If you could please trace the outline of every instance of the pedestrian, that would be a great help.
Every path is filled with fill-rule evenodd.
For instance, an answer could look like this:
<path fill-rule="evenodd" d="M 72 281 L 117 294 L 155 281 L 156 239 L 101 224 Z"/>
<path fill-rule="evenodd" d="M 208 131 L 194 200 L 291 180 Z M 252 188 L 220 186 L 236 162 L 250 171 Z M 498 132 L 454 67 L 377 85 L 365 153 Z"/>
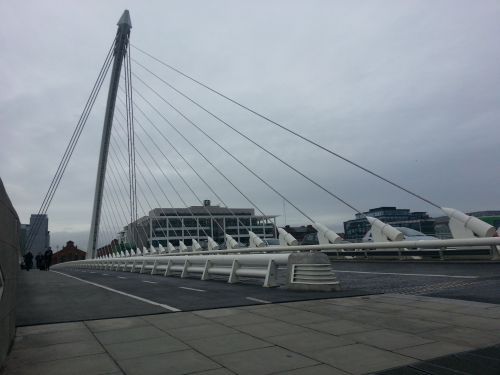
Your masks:
<path fill-rule="evenodd" d="M 24 261 L 26 270 L 28 271 L 32 268 L 33 264 L 33 255 L 29 250 L 24 256 Z"/>
<path fill-rule="evenodd" d="M 47 270 L 47 272 L 50 268 L 53 252 L 52 253 L 51 247 L 47 247 L 49 248 L 45 251 L 44 256 L 45 270 Z"/>
<path fill-rule="evenodd" d="M 36 256 L 35 258 L 36 264 L 37 269 L 42 270 L 42 264 L 43 256 L 41 252 L 39 252 Z"/>

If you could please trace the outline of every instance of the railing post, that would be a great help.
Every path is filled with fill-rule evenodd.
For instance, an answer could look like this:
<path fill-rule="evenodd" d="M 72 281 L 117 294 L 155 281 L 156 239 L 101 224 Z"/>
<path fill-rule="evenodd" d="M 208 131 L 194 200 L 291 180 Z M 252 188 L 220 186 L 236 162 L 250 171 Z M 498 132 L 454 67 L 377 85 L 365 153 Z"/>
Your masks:
<path fill-rule="evenodd" d="M 190 263 L 186 258 L 184 265 L 181 275 L 181 278 L 184 278 L 189 276 L 188 272 L 187 270 L 190 265 Z"/>
<path fill-rule="evenodd" d="M 277 277 L 277 268 L 276 263 L 271 258 L 268 263 L 266 275 L 263 285 L 263 287 L 273 287 L 278 286 Z"/>
<path fill-rule="evenodd" d="M 210 278 L 209 271 L 208 273 L 210 266 L 211 268 L 212 262 L 209 260 L 208 259 L 205 263 L 205 265 L 201 278 L 201 280 L 209 280 Z"/>
<path fill-rule="evenodd" d="M 156 270 L 158 260 L 155 259 L 154 263 L 152 268 L 151 275 L 154 275 Z"/>
<path fill-rule="evenodd" d="M 240 266 L 237 260 L 233 260 L 230 274 L 228 279 L 228 283 L 235 283 L 239 282 L 239 278 L 236 274 L 236 272 L 240 267 Z"/>
<path fill-rule="evenodd" d="M 500 247 L 495 245 L 493 245 L 489 248 L 491 249 L 490 254 L 491 252 L 491 260 L 499 260 L 500 258 Z"/>
<path fill-rule="evenodd" d="M 172 260 L 169 259 L 167 263 L 166 269 L 164 274 L 165 278 L 166 276 L 170 276 L 171 274 L 171 272 Z"/>

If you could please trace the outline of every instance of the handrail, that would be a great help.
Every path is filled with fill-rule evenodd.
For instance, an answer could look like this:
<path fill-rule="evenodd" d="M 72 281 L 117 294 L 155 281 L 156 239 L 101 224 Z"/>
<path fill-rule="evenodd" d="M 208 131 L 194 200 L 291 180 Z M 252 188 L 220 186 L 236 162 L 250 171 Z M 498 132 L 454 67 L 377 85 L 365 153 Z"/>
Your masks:
<path fill-rule="evenodd" d="M 500 246 L 500 237 L 489 237 L 485 238 L 479 238 L 457 239 L 406 241 L 382 242 L 348 243 L 316 245 L 280 246 L 252 248 L 242 248 L 226 250 L 207 250 L 195 252 L 167 253 L 159 256 L 186 256 L 216 254 L 234 254 L 257 253 L 303 252 L 329 250 L 339 250 L 358 249 L 362 250 L 381 249 L 416 248 L 422 248 L 437 249 L 449 247 L 472 246 Z M 149 258 L 151 255 L 147 255 Z"/>

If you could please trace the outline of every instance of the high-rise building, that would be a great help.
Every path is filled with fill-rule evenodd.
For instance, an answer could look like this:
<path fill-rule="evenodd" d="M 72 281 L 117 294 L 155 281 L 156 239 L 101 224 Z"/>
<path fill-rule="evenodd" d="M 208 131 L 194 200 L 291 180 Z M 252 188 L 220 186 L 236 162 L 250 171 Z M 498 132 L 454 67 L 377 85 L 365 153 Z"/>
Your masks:
<path fill-rule="evenodd" d="M 50 245 L 50 233 L 48 230 L 48 216 L 45 214 L 32 214 L 30 218 L 30 223 L 27 229 L 27 241 L 26 245 L 27 247 L 26 251 L 31 251 L 35 255 L 39 252 L 44 252 Z"/>

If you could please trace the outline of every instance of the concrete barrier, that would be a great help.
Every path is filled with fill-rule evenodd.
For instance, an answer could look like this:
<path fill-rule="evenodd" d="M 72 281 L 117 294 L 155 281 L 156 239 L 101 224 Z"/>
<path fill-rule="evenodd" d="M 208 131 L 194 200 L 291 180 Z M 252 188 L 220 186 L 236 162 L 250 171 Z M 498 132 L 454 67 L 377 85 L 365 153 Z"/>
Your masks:
<path fill-rule="evenodd" d="M 17 273 L 19 268 L 20 246 L 20 222 L 17 214 L 11 203 L 9 198 L 4 188 L 2 180 L 0 178 L 0 369 L 3 364 L 9 351 L 15 335 L 15 313 Z"/>

